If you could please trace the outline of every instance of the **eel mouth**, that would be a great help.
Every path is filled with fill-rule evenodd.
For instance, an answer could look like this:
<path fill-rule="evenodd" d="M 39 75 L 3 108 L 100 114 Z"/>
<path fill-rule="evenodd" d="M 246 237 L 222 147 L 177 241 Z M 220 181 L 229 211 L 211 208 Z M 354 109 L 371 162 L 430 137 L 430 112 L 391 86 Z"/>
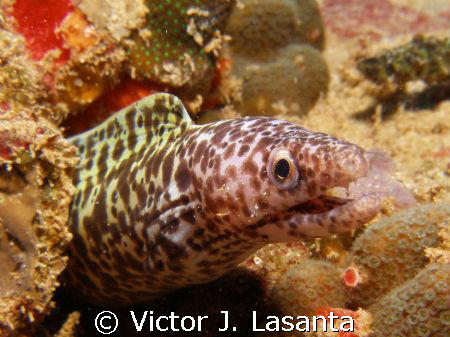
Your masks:
<path fill-rule="evenodd" d="M 364 194 L 355 193 L 351 186 L 360 184 L 359 180 L 362 179 L 368 180 L 364 177 L 357 179 L 346 187 L 336 187 L 326 190 L 324 194 L 290 208 L 287 213 L 289 214 L 287 221 L 290 228 L 304 235 L 314 237 L 322 237 L 332 235 L 337 233 L 349 231 L 368 222 L 377 215 L 381 208 L 381 195 L 375 191 L 366 190 Z"/>
<path fill-rule="evenodd" d="M 357 199 L 364 197 L 364 195 L 356 195 L 352 192 L 351 185 L 357 185 L 359 181 L 367 178 L 363 177 L 352 182 L 346 187 L 335 187 L 327 189 L 323 194 L 316 197 L 312 199 L 292 207 L 287 211 L 294 212 L 304 214 L 318 214 L 328 212 L 334 209 L 342 206 Z"/>
<path fill-rule="evenodd" d="M 379 212 L 381 208 L 381 199 L 390 198 L 397 207 L 403 208 L 412 206 L 415 202 L 413 194 L 403 185 L 392 177 L 394 165 L 390 157 L 380 151 L 370 150 L 365 152 L 364 157 L 368 165 L 366 171 L 359 176 L 341 186 L 330 188 L 321 195 L 290 208 L 287 213 L 287 225 L 296 233 L 309 236 L 326 236 L 351 230 L 372 220 Z"/>
<path fill-rule="evenodd" d="M 349 198 L 345 193 L 345 188 L 339 187 L 337 188 L 332 188 L 326 191 L 325 190 L 325 194 L 292 207 L 287 211 L 303 214 L 318 214 L 331 211 L 332 210 L 354 200 L 353 198 Z"/>
<path fill-rule="evenodd" d="M 325 237 L 352 230 L 367 223 L 375 217 L 381 209 L 381 200 L 387 198 L 393 201 L 394 205 L 400 208 L 410 207 L 416 202 L 412 193 L 403 185 L 392 177 L 393 163 L 389 157 L 380 151 L 368 150 L 363 155 L 367 165 L 360 170 L 349 170 L 348 180 L 338 182 L 335 186 L 328 189 L 321 194 L 311 199 L 295 205 L 277 216 L 263 220 L 261 231 L 272 241 L 293 241 L 307 237 Z M 276 227 L 269 225 L 275 223 Z"/>

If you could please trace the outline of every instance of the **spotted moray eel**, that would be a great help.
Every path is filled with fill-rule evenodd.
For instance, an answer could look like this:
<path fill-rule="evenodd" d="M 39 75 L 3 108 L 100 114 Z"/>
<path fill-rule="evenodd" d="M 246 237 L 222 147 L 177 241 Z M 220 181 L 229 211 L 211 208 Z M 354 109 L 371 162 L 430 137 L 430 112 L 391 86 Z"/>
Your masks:
<path fill-rule="evenodd" d="M 309 237 L 319 237 L 350 230 L 371 220 L 379 212 L 380 200 L 376 194 L 367 194 L 354 199 L 339 198 L 326 193 L 334 187 L 347 187 L 349 183 L 367 175 L 368 165 L 364 151 L 358 146 L 321 133 L 312 132 L 290 122 L 262 117 L 250 117 L 220 121 L 205 125 L 194 125 L 179 99 L 171 94 L 159 93 L 145 98 L 118 112 L 96 128 L 70 139 L 79 149 L 80 161 L 75 179 L 76 191 L 70 213 L 70 227 L 73 237 L 69 251 L 68 279 L 79 295 L 88 301 L 104 305 L 124 305 L 143 302 L 182 287 L 209 282 L 222 276 L 267 243 L 296 241 Z"/>

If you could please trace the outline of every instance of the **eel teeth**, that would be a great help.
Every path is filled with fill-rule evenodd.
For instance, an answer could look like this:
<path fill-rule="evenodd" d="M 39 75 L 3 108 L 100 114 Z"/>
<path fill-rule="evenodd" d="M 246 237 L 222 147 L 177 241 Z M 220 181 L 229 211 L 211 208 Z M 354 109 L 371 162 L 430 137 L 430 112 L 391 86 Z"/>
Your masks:
<path fill-rule="evenodd" d="M 331 188 L 325 191 L 324 196 L 331 197 L 333 197 L 343 199 L 347 199 L 348 197 L 348 189 L 343 187 L 333 187 L 335 188 Z"/>
<path fill-rule="evenodd" d="M 380 211 L 381 205 L 380 197 L 376 192 L 345 203 L 326 212 L 311 214 L 296 214 L 290 219 L 300 227 L 301 227 L 301 232 L 306 235 L 314 237 L 321 236 L 325 237 L 336 233 L 349 231 L 361 225 L 370 221 Z"/>

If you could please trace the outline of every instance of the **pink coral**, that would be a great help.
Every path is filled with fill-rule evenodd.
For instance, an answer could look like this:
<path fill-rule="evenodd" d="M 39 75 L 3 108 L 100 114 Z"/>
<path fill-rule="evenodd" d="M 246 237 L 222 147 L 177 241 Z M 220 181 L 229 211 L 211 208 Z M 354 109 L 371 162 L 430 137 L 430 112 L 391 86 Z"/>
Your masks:
<path fill-rule="evenodd" d="M 443 13 L 434 17 L 425 12 L 421 12 L 411 7 L 401 6 L 396 4 L 389 0 L 324 0 L 322 7 L 322 12 L 326 27 L 339 36 L 343 38 L 351 38 L 367 34 L 377 41 L 384 36 L 393 36 L 418 32 L 426 32 L 434 30 L 445 29 L 449 28 L 448 20 Z"/>
<path fill-rule="evenodd" d="M 346 286 L 351 288 L 355 287 L 359 285 L 362 279 L 361 273 L 357 267 L 353 266 L 349 266 L 344 272 L 342 275 L 342 278 Z"/>

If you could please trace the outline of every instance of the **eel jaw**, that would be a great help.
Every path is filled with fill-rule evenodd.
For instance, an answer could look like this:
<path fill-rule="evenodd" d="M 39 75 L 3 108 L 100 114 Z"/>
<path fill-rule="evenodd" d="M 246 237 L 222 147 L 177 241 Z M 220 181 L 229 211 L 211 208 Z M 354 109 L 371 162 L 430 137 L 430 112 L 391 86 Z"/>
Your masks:
<path fill-rule="evenodd" d="M 295 241 L 308 237 L 324 237 L 331 236 L 338 233 L 350 231 L 368 222 L 378 214 L 381 208 L 381 197 L 376 191 L 367 193 L 363 195 L 351 195 L 350 189 L 343 187 L 336 187 L 328 190 L 323 194 L 312 199 L 297 205 L 282 213 L 274 219 L 267 219 L 266 225 L 259 228 L 260 233 L 268 237 L 270 242 L 286 242 Z"/>
<path fill-rule="evenodd" d="M 365 152 L 363 158 L 367 164 L 352 181 L 347 182 L 341 187 L 336 186 L 327 190 L 320 196 L 291 208 L 282 219 L 282 226 L 288 236 L 298 236 L 321 237 L 351 230 L 368 222 L 378 214 L 381 208 L 381 199 L 388 198 L 399 207 L 406 207 L 414 205 L 415 199 L 412 193 L 404 186 L 391 176 L 394 166 L 392 159 L 381 151 L 371 150 Z"/>
<path fill-rule="evenodd" d="M 352 230 L 366 223 L 375 217 L 380 210 L 381 206 L 380 196 L 376 193 L 371 193 L 352 199 L 344 199 L 326 196 L 321 196 L 306 203 L 296 206 L 290 211 L 291 215 L 284 221 L 289 229 L 287 234 L 291 236 L 324 237 Z M 323 207 L 311 207 L 311 204 L 315 205 L 319 204 Z M 309 209 L 304 214 L 305 206 Z"/>

